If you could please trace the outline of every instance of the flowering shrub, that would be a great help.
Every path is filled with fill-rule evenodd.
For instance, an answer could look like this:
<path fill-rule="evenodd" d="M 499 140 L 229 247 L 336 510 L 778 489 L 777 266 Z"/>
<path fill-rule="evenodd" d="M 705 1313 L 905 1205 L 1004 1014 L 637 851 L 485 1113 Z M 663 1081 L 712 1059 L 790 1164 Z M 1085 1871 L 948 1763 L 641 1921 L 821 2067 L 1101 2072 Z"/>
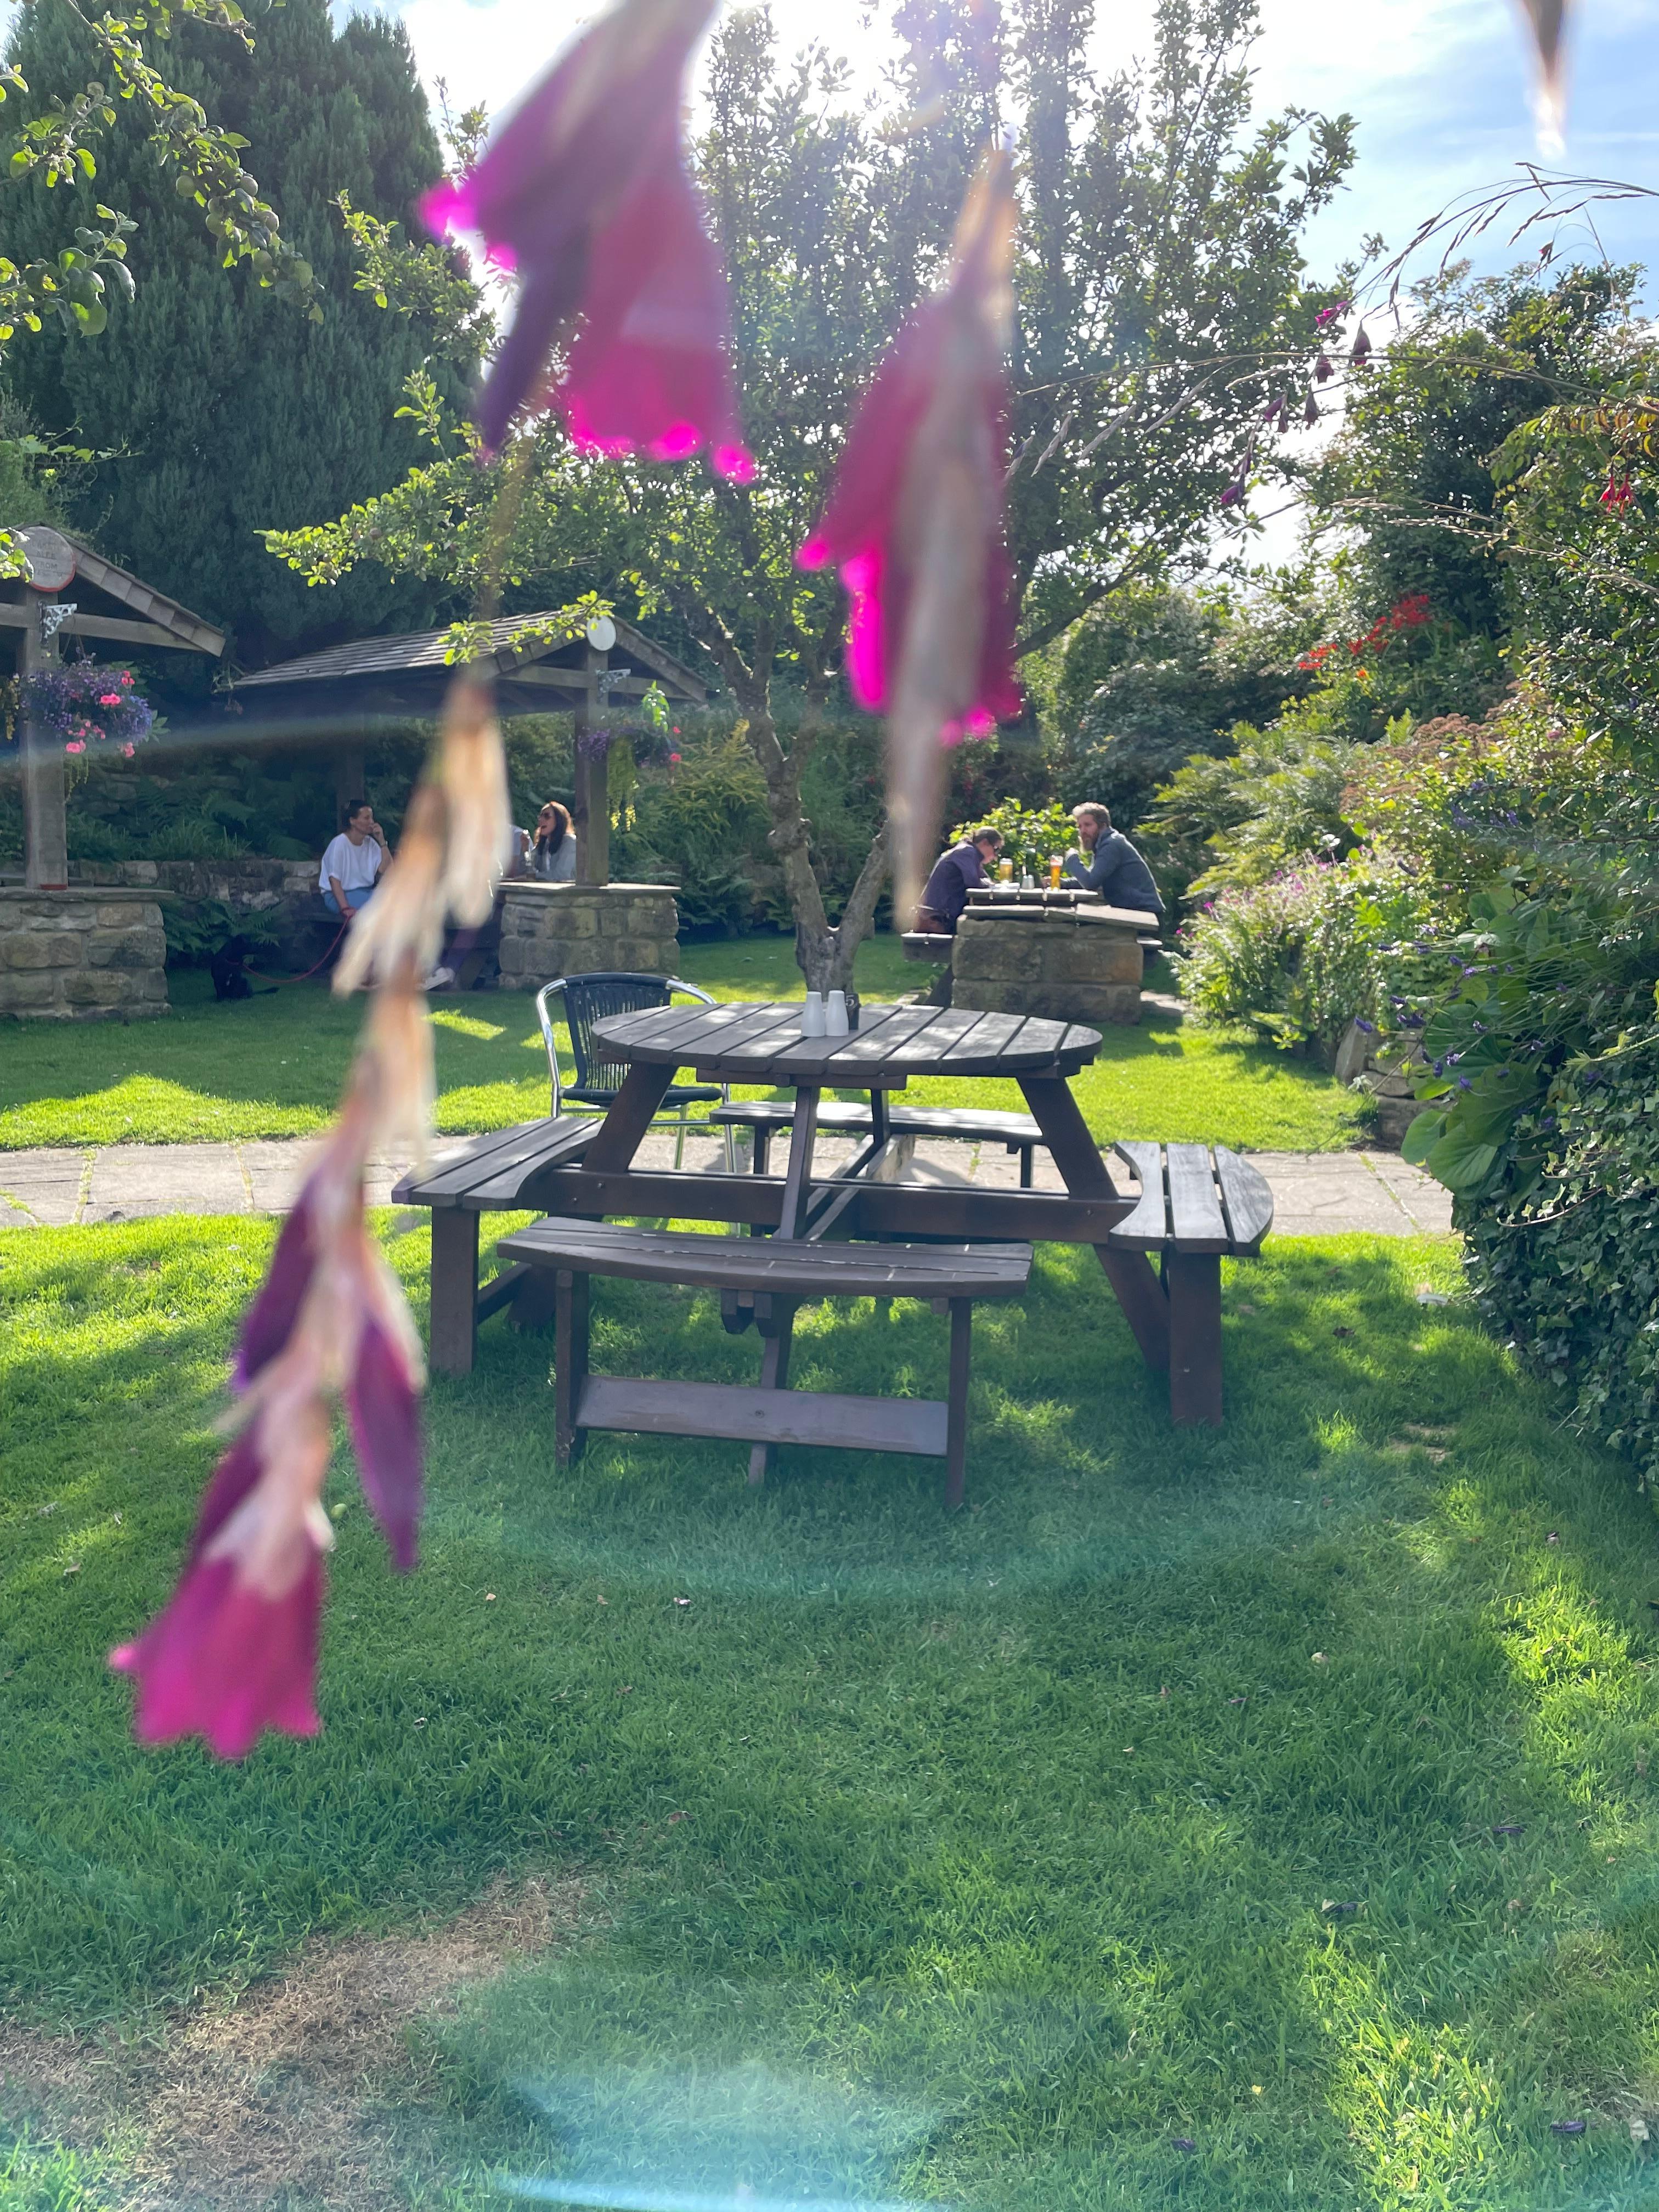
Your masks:
<path fill-rule="evenodd" d="M 27 723 L 56 736 L 68 754 L 81 755 L 88 751 L 118 750 L 130 757 L 137 744 L 150 736 L 155 719 L 154 710 L 138 690 L 130 672 L 106 668 L 90 661 L 70 664 L 61 669 L 40 671 L 20 680 L 16 712 L 9 733 L 15 743 Z"/>
<path fill-rule="evenodd" d="M 1344 862 L 1288 869 L 1263 884 L 1223 890 L 1182 927 L 1176 954 L 1183 996 L 1202 1021 L 1249 1025 L 1286 1048 L 1311 1042 L 1328 1056 L 1355 1018 L 1380 1027 L 1391 1000 L 1395 948 L 1414 937 L 1427 919 L 1427 902 L 1421 887 L 1399 865 L 1357 855 Z"/>
<path fill-rule="evenodd" d="M 1071 812 L 1060 802 L 1041 808 L 1026 808 L 1016 799 L 1007 799 L 968 821 L 957 824 L 950 833 L 951 842 L 958 842 L 978 827 L 998 829 L 1004 839 L 1001 857 L 1012 862 L 1017 878 L 1025 869 L 1046 882 L 1048 860 L 1052 853 L 1074 849 L 1079 841 Z"/>

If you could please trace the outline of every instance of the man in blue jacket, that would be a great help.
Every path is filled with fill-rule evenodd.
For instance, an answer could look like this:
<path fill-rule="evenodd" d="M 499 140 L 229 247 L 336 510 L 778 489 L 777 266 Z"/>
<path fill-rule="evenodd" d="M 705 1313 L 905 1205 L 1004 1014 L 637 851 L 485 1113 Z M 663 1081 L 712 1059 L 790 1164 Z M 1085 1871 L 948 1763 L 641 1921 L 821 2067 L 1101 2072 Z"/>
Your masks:
<path fill-rule="evenodd" d="M 1146 861 L 1125 836 L 1112 830 L 1109 810 L 1103 805 L 1090 801 L 1073 810 L 1081 849 L 1067 853 L 1064 872 L 1079 885 L 1099 892 L 1105 902 L 1117 908 L 1149 912 L 1162 920 L 1164 907 Z"/>

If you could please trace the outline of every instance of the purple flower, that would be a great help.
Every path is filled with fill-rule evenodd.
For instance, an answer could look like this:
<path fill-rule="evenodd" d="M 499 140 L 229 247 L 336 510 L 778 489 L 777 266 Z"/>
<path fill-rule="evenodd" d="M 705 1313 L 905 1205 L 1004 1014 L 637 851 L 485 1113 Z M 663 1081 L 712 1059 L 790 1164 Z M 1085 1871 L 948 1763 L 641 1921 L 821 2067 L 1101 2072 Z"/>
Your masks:
<path fill-rule="evenodd" d="M 1373 350 L 1372 343 L 1362 321 L 1355 336 L 1351 354 L 1351 360 L 1355 366 L 1362 366 Z"/>
<path fill-rule="evenodd" d="M 580 314 L 557 397 L 575 441 L 592 451 L 679 459 L 708 445 L 720 472 L 746 480 L 753 466 L 741 446 L 729 359 L 729 320 L 723 270 L 704 229 L 681 144 L 684 82 L 690 53 L 712 10 L 712 0 L 619 0 L 528 94 L 465 179 L 441 185 L 422 202 L 422 216 L 434 233 L 481 233 L 490 259 L 519 275 L 518 309 L 478 396 L 477 422 L 487 449 L 498 448 L 520 408 L 539 402 L 539 383 L 556 341 Z"/>
<path fill-rule="evenodd" d="M 1471 1091 L 1473 1087 L 1470 1079 L 1461 1075 L 1457 1079 L 1457 1087 L 1460 1091 Z"/>

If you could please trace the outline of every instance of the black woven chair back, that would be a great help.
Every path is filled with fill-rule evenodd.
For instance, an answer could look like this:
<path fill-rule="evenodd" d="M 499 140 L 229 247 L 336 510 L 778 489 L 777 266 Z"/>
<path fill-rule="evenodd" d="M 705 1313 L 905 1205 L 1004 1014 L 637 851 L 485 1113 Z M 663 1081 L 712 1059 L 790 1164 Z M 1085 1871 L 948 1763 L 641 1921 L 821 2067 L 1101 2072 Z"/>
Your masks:
<path fill-rule="evenodd" d="M 627 1064 L 608 1056 L 592 1035 L 594 1024 L 609 1017 L 669 1005 L 671 996 L 665 979 L 645 973 L 602 972 L 567 979 L 563 994 L 568 1033 L 577 1077 L 572 1091 L 591 1098 L 597 1094 L 615 1095 L 628 1072 Z"/>

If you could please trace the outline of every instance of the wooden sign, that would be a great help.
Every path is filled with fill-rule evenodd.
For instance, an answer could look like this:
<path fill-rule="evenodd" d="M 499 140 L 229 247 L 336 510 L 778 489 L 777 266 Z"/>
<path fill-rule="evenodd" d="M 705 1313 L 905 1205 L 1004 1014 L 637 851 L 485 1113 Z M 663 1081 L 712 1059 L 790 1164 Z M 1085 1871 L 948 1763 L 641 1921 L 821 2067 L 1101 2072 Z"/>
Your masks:
<path fill-rule="evenodd" d="M 53 594 L 65 588 L 76 577 L 77 563 L 74 547 L 61 534 L 49 528 L 37 526 L 22 529 L 16 533 L 26 549 L 31 573 L 27 580 L 33 590 Z"/>

